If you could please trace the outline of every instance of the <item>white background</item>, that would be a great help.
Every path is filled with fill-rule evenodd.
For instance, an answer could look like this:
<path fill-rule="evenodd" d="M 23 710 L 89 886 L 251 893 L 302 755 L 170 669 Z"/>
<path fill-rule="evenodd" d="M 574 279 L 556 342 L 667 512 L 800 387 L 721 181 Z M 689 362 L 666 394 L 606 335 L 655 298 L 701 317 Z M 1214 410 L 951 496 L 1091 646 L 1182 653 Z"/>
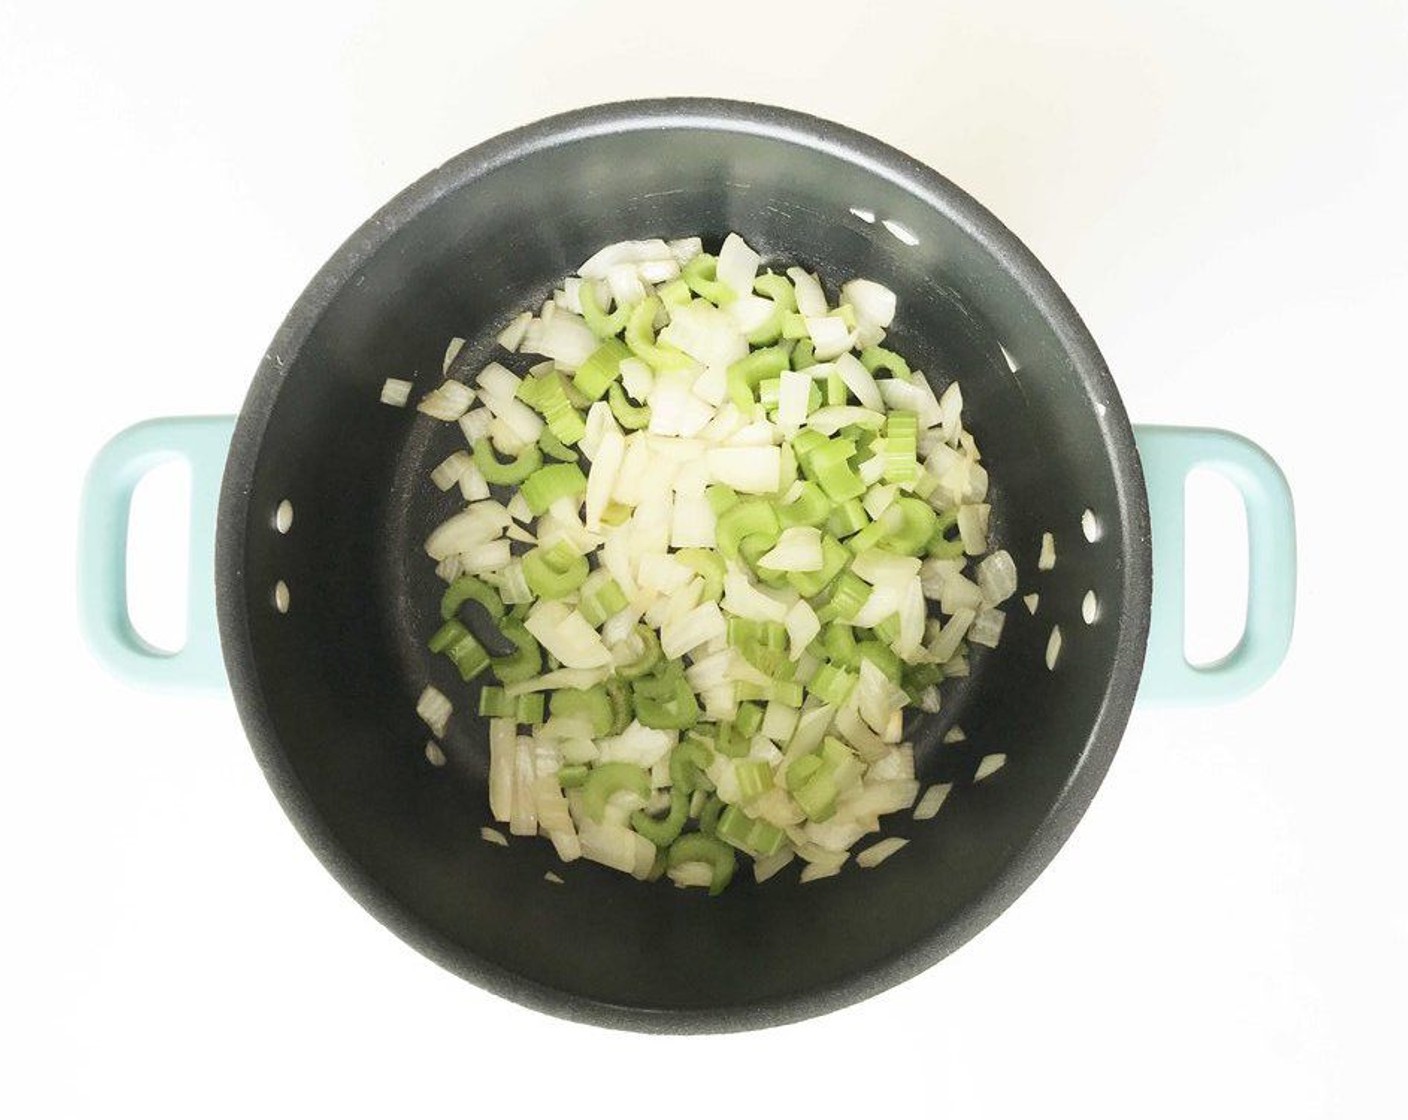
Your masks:
<path fill-rule="evenodd" d="M 1402 1116 L 1408 986 L 1403 665 L 1405 227 L 1408 28 L 1401 2 L 1154 2 L 807 4 L 382 3 L 0 3 L 0 280 L 6 399 L 0 414 L 5 762 L 0 784 L 0 1113 L 12 1116 L 480 1115 L 767 1114 L 826 1116 L 885 1110 L 949 1116 Z M 428 964 L 365 915 L 308 854 L 264 785 L 226 697 L 184 699 L 135 693 L 107 678 L 77 637 L 73 589 L 77 497 L 84 465 L 107 435 L 149 414 L 233 412 L 280 317 L 333 248 L 393 192 L 452 154 L 507 127 L 589 101 L 669 93 L 719 94 L 801 107 L 874 133 L 944 171 L 995 210 L 1044 260 L 1090 322 L 1136 420 L 1212 424 L 1251 433 L 1283 463 L 1299 502 L 1301 587 L 1295 644 L 1280 676 L 1252 698 L 1220 710 L 1140 710 L 1091 813 L 1046 875 L 987 932 L 922 977 L 850 1011 L 769 1033 L 702 1040 L 624 1036 L 554 1021 L 484 994 Z M 1206 615 L 1226 612 L 1239 579 L 1234 546 L 1198 580 Z M 1205 540 L 1233 521 L 1207 517 Z"/>

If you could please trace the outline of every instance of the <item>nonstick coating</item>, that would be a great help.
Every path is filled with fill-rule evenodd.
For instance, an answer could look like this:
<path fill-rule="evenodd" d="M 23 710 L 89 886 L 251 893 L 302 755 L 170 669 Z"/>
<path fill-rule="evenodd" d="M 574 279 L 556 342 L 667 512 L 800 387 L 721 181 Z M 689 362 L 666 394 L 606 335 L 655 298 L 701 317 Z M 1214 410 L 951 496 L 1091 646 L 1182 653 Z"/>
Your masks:
<path fill-rule="evenodd" d="M 216 562 L 222 639 L 241 718 L 274 790 L 317 855 L 367 909 L 422 952 L 468 980 L 547 1012 L 615 1027 L 679 1031 L 750 1029 L 818 1014 L 875 993 L 931 965 L 997 916 L 1050 860 L 1095 792 L 1125 725 L 1144 656 L 1150 585 L 1147 508 L 1129 423 L 1101 358 L 1078 317 L 1039 263 L 992 216 L 935 172 L 860 134 L 792 112 L 728 102 L 677 100 L 603 106 L 550 119 L 490 141 L 435 170 L 388 205 L 341 248 L 297 302 L 259 369 L 237 428 L 222 494 Z M 960 377 L 969 421 L 993 478 L 996 540 L 1017 558 L 1022 591 L 1041 594 L 1035 618 L 1014 597 L 1000 649 L 974 659 L 974 675 L 913 731 L 922 780 L 956 783 L 940 815 L 928 823 L 886 818 L 912 844 L 879 868 L 799 886 L 794 868 L 759 888 L 745 872 L 722 898 L 637 882 L 582 861 L 561 867 L 546 840 L 514 839 L 507 851 L 479 838 L 488 818 L 486 730 L 468 690 L 423 645 L 435 624 L 438 585 L 420 543 L 457 502 L 428 483 L 427 471 L 460 442 L 457 428 L 377 403 L 385 377 L 414 377 L 417 395 L 437 383 L 446 340 L 458 334 L 487 362 L 496 332 L 603 244 L 628 237 L 701 235 L 713 243 L 735 229 L 764 254 L 817 269 L 831 287 L 852 276 L 873 277 L 898 291 L 900 311 L 891 340 L 939 386 Z M 414 701 L 428 680 L 456 701 L 443 770 L 427 765 Z M 979 757 L 1005 751 L 1007 767 L 981 785 L 968 784 Z M 1054 531 L 1060 562 L 1047 574 L 1035 568 L 1042 531 Z M 1052 624 L 1066 636 L 1055 673 L 1043 661 Z M 295 510 L 290 533 L 275 530 L 274 510 L 287 498 Z M 1088 544 L 1079 523 L 1087 507 L 1099 520 L 1100 538 Z M 1099 597 L 1099 619 L 1087 626 L 1080 605 L 1088 589 Z M 277 580 L 290 589 L 287 614 L 272 605 Z M 954 722 L 968 733 L 961 745 L 938 743 Z"/>

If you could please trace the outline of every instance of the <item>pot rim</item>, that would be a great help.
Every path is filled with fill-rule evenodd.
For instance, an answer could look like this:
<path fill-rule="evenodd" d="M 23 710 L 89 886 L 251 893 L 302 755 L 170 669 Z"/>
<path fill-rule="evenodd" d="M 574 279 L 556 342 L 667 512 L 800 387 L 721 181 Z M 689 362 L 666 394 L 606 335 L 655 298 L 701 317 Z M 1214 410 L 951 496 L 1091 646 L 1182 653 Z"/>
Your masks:
<path fill-rule="evenodd" d="M 230 446 L 218 510 L 215 577 L 221 644 L 237 710 L 267 780 L 298 832 L 335 879 L 374 917 L 436 964 L 484 989 L 539 1011 L 589 1024 L 648 1032 L 701 1033 L 746 1030 L 779 1025 L 830 1012 L 873 996 L 925 970 L 979 933 L 1033 882 L 1073 831 L 1105 775 L 1126 727 L 1137 689 L 1148 635 L 1152 576 L 1148 504 L 1132 428 L 1106 364 L 1075 308 L 1030 250 L 990 212 L 947 178 L 893 147 L 848 127 L 793 110 L 723 99 L 662 98 L 595 105 L 555 115 L 496 136 L 445 162 L 396 195 L 344 242 L 300 294 L 268 348 L 249 389 Z M 254 664 L 242 557 L 256 463 L 270 416 L 293 358 L 337 294 L 391 237 L 439 199 L 514 161 L 541 150 L 604 135 L 665 128 L 723 131 L 771 138 L 830 154 L 891 182 L 945 215 L 989 253 L 1052 327 L 1084 382 L 1107 406 L 1099 421 L 1112 455 L 1122 539 L 1123 609 L 1110 679 L 1083 751 L 1062 790 L 1024 847 L 1013 854 L 985 890 L 947 924 L 888 960 L 823 987 L 764 1003 L 674 1011 L 617 1005 L 568 993 L 511 972 L 436 934 L 340 846 L 281 748 Z"/>

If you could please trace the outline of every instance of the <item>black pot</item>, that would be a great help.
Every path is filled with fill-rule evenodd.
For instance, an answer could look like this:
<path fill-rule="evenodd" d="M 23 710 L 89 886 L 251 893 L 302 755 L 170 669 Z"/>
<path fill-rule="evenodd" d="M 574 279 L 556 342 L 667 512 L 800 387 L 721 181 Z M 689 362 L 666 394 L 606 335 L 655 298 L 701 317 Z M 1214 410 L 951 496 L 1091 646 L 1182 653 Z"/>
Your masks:
<path fill-rule="evenodd" d="M 833 124 L 778 109 L 715 101 L 672 100 L 600 106 L 549 119 L 481 144 L 431 173 L 388 204 L 334 255 L 292 309 L 259 368 L 225 457 L 226 421 L 157 421 L 119 436 L 94 465 L 85 510 L 85 622 L 98 650 L 119 673 L 183 684 L 218 678 L 217 644 L 208 625 L 210 500 L 223 461 L 214 580 L 225 668 L 253 748 L 277 796 L 319 858 L 366 908 L 408 942 L 454 973 L 521 1003 L 573 1019 L 645 1031 L 720 1031 L 780 1024 L 844 1006 L 918 973 L 972 937 L 1032 882 L 1072 830 L 1109 766 L 1140 684 L 1151 612 L 1150 506 L 1132 429 L 1098 349 L 1053 279 L 1007 229 L 949 181 L 892 148 Z M 582 861 L 562 869 L 546 841 L 486 845 L 486 735 L 463 690 L 424 649 L 439 592 L 420 543 L 455 500 L 427 484 L 427 470 L 456 444 L 458 429 L 377 402 L 387 376 L 437 382 L 446 339 L 459 334 L 487 362 L 497 330 L 605 242 L 650 235 L 719 237 L 732 229 L 762 251 L 816 268 L 831 284 L 855 275 L 879 278 L 900 296 L 893 344 L 937 380 L 961 376 L 969 419 L 993 475 L 994 537 L 1018 559 L 1022 591 L 1041 595 L 1035 617 L 1013 599 L 1003 641 L 914 733 L 922 780 L 956 785 L 936 819 L 897 825 L 913 843 L 881 867 L 803 886 L 784 875 L 760 887 L 746 880 L 716 899 L 631 880 Z M 1155 691 L 1245 691 L 1275 667 L 1290 636 L 1290 501 L 1275 466 L 1233 436 L 1154 430 L 1144 448 L 1161 462 L 1155 510 L 1171 576 Z M 1249 492 L 1254 564 L 1264 576 L 1241 652 L 1218 671 L 1196 673 L 1181 662 L 1180 507 L 1183 472 L 1213 458 Z M 120 582 L 127 499 L 135 479 L 164 453 L 189 456 L 195 469 L 191 643 L 176 657 L 160 657 L 131 631 Z M 428 679 L 459 700 L 440 770 L 427 765 L 413 702 Z M 1008 755 L 1005 769 L 973 786 L 976 762 L 991 751 Z M 1035 570 L 1041 537 L 1049 529 L 1058 541 L 1055 570 Z M 1054 624 L 1065 637 L 1054 671 L 1045 662 Z M 282 533 L 275 510 L 290 500 L 293 524 Z M 1088 590 L 1099 602 L 1093 624 L 1081 616 Z M 967 741 L 939 744 L 956 722 Z M 1093 541 L 1082 530 L 1083 511 L 1093 511 Z M 566 885 L 543 882 L 555 867 Z"/>

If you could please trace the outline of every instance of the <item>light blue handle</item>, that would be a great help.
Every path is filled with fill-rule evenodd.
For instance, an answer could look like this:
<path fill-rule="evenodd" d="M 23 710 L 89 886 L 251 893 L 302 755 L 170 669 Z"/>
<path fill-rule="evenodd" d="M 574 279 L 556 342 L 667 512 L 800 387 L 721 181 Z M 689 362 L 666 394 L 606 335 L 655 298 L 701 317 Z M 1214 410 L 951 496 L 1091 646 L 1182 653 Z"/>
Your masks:
<path fill-rule="evenodd" d="M 1209 429 L 1137 426 L 1135 433 L 1145 475 L 1151 519 L 1154 587 L 1147 655 L 1139 693 L 1140 701 L 1170 704 L 1222 702 L 1246 695 L 1266 681 L 1284 660 L 1292 636 L 1296 590 L 1296 553 L 1294 511 L 1289 485 L 1275 461 L 1253 442 L 1233 433 Z M 1185 480 L 1191 469 L 1212 468 L 1238 487 L 1246 506 L 1249 572 L 1246 626 L 1238 645 L 1222 660 L 1206 666 L 1193 666 L 1184 655 L 1184 600 Z"/>
<path fill-rule="evenodd" d="M 185 690 L 225 687 L 226 682 L 217 629 L 214 590 L 214 545 L 219 489 L 234 422 L 234 417 L 176 417 L 148 420 L 122 431 L 101 449 L 89 469 L 81 501 L 78 566 L 80 623 L 95 654 L 114 674 L 134 684 Z M 171 654 L 151 646 L 133 628 L 127 605 L 127 540 L 131 500 L 136 484 L 152 469 L 176 458 L 189 463 L 191 480 L 187 638 L 184 648 Z"/>

